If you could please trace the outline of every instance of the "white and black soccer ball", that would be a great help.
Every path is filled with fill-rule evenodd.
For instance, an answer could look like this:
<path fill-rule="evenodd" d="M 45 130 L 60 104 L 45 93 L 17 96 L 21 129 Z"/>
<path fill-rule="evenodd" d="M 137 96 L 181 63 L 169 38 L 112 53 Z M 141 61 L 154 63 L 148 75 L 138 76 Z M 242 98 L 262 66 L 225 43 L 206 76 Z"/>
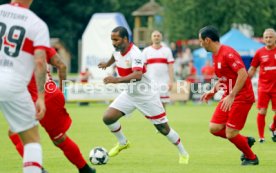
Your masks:
<path fill-rule="evenodd" d="M 90 162 L 95 165 L 99 165 L 106 164 L 109 158 L 108 153 L 106 149 L 102 147 L 97 147 L 93 148 L 90 152 L 89 157 Z"/>

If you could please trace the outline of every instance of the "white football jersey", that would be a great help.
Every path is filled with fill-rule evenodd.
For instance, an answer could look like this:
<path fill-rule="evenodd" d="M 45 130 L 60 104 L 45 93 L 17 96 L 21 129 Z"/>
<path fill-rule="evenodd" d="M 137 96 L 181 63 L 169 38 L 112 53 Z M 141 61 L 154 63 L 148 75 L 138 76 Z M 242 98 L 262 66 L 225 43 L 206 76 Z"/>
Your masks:
<path fill-rule="evenodd" d="M 14 98 L 19 93 L 26 90 L 28 84 L 31 78 L 32 74 L 34 70 L 34 50 L 38 48 L 44 48 L 50 46 L 49 39 L 49 33 L 47 25 L 36 15 L 28 9 L 23 7 L 16 3 L 0 5 L 0 85 L 0 100 L 5 100 Z"/>
<path fill-rule="evenodd" d="M 144 59 L 145 59 L 147 66 L 147 72 L 151 80 L 158 83 L 163 83 L 167 84 L 169 81 L 168 63 L 174 63 L 174 59 L 172 53 L 172 52 L 168 47 L 164 46 L 163 46 L 158 49 L 153 48 L 155 47 L 149 46 L 145 48 L 142 53 Z"/>
<path fill-rule="evenodd" d="M 142 71 L 143 75 L 141 80 L 136 82 L 132 82 L 128 84 L 127 92 L 129 95 L 136 96 L 142 96 L 151 95 L 156 92 L 152 87 L 151 82 L 147 75 L 145 65 L 144 59 L 142 58 L 142 54 L 138 47 L 131 43 L 126 53 L 122 55 L 120 52 L 116 51 L 113 54 L 115 61 L 117 69 L 118 75 L 123 77 L 128 75 L 132 73 L 133 71 L 138 70 Z"/>

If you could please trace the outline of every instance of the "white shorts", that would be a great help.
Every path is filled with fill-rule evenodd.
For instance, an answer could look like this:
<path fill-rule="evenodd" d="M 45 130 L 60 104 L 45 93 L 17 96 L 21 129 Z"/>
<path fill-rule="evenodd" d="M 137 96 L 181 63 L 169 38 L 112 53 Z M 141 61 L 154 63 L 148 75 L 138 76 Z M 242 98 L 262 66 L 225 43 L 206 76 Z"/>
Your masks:
<path fill-rule="evenodd" d="M 164 103 L 170 103 L 170 99 L 169 92 L 166 93 L 162 92 L 163 93 L 159 93 L 161 102 Z"/>
<path fill-rule="evenodd" d="M 38 122 L 35 118 L 35 112 L 36 114 L 34 103 L 32 100 L 30 93 L 27 90 L 23 93 L 18 94 L 16 98 L 12 100 L 6 101 L 0 101 L 0 109 L 3 113 L 10 127 L 11 131 L 16 133 L 24 131 L 29 129 L 37 125 L 39 123 Z"/>
<path fill-rule="evenodd" d="M 111 104 L 110 107 L 114 108 L 122 112 L 127 115 L 128 114 L 132 113 L 136 108 L 142 113 L 143 113 L 146 118 L 150 120 L 153 124 L 162 124 L 168 122 L 165 111 L 161 102 L 158 94 L 157 93 L 149 96 L 143 97 L 137 97 L 128 95 L 126 92 L 122 92 Z"/>
<path fill-rule="evenodd" d="M 157 89 L 162 103 L 169 103 L 170 101 L 169 91 L 168 84 L 166 83 L 160 82 L 155 84 L 158 86 L 154 87 Z"/>

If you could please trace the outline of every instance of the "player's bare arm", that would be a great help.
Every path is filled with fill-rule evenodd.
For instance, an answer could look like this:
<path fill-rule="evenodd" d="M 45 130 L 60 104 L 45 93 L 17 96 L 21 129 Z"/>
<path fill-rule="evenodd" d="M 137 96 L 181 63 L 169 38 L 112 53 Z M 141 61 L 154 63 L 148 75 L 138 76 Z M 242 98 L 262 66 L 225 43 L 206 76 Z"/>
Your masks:
<path fill-rule="evenodd" d="M 67 71 L 67 67 L 66 64 L 62 61 L 61 57 L 57 54 L 55 54 L 50 60 L 50 64 L 58 69 L 59 83 L 59 87 L 61 91 L 63 88 L 62 84 L 63 82 L 61 81 L 66 80 L 67 76 L 66 69 Z"/>
<path fill-rule="evenodd" d="M 115 61 L 115 59 L 113 55 L 112 56 L 107 62 L 102 62 L 98 64 L 98 67 L 104 70 L 108 67 L 112 65 Z"/>
<path fill-rule="evenodd" d="M 44 100 L 44 87 L 46 80 L 46 68 L 47 70 L 46 63 L 46 54 L 45 50 L 38 49 L 34 52 L 35 70 L 35 75 L 38 91 L 38 98 L 36 103 L 36 107 L 37 111 L 36 117 L 38 120 L 42 119 L 44 115 L 46 110 Z"/>
<path fill-rule="evenodd" d="M 109 76 L 105 78 L 104 77 L 104 82 L 105 84 L 114 83 L 112 84 L 121 83 L 129 83 L 141 80 L 143 73 L 142 71 L 132 71 L 134 72 L 126 76 L 122 77 L 117 77 Z"/>
<path fill-rule="evenodd" d="M 169 64 L 168 64 L 169 78 L 170 80 L 168 86 L 170 91 L 172 88 L 172 87 L 174 80 L 174 71 L 173 64 L 171 63 Z"/>
<path fill-rule="evenodd" d="M 237 73 L 238 73 L 238 76 L 235 84 L 232 90 L 233 91 L 230 91 L 229 95 L 225 97 L 222 101 L 223 102 L 221 106 L 221 109 L 226 112 L 230 110 L 235 98 L 235 97 L 238 93 L 243 87 L 246 81 L 248 76 L 247 72 L 245 68 L 241 68 Z"/>
<path fill-rule="evenodd" d="M 249 70 L 248 71 L 248 76 L 251 78 L 255 75 L 256 71 L 256 67 L 250 66 Z"/>

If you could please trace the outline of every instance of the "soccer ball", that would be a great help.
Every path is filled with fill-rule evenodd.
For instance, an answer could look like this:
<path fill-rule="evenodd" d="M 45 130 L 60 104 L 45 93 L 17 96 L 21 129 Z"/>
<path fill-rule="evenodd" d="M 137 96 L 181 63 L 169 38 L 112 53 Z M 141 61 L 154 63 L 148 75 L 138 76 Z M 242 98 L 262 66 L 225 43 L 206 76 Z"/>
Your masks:
<path fill-rule="evenodd" d="M 97 147 L 93 148 L 90 152 L 89 157 L 90 162 L 95 165 L 99 165 L 106 164 L 109 158 L 108 153 L 106 149 L 102 147 Z"/>

